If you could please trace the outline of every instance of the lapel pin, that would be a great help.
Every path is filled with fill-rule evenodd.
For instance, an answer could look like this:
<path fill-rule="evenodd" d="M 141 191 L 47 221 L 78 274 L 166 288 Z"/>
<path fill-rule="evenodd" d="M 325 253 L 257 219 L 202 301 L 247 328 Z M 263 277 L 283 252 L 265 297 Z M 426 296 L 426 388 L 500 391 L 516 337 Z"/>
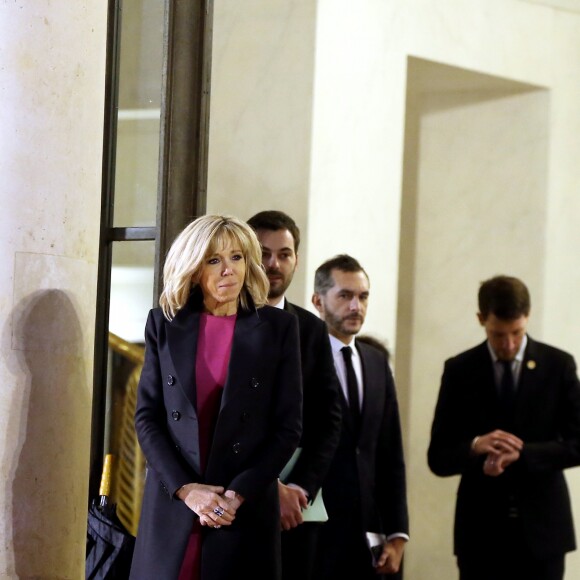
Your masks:
<path fill-rule="evenodd" d="M 532 370 L 536 368 L 536 362 L 533 360 L 528 360 L 526 365 L 528 369 Z"/>

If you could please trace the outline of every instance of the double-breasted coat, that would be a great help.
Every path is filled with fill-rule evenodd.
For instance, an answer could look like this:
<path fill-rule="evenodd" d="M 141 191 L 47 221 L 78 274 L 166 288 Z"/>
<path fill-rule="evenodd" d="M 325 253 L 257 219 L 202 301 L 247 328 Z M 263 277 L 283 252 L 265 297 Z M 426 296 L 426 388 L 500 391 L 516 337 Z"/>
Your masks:
<path fill-rule="evenodd" d="M 280 565 L 280 531 L 277 477 L 297 446 L 301 435 L 301 386 L 298 329 L 295 317 L 283 311 L 267 306 L 258 309 L 238 310 L 227 377 L 205 471 L 201 471 L 196 408 L 195 369 L 196 349 L 202 303 L 201 297 L 194 294 L 172 321 L 166 320 L 160 308 L 151 310 L 146 326 L 146 356 L 139 385 L 135 424 L 138 438 L 148 463 L 142 510 L 131 573 L 133 580 L 177 580 L 195 515 L 174 493 L 184 484 L 196 482 L 222 486 L 235 491 L 245 498 L 232 525 L 216 529 L 205 528 L 202 549 L 202 580 L 228 580 L 235 577 L 248 577 L 271 580 L 278 578 Z"/>

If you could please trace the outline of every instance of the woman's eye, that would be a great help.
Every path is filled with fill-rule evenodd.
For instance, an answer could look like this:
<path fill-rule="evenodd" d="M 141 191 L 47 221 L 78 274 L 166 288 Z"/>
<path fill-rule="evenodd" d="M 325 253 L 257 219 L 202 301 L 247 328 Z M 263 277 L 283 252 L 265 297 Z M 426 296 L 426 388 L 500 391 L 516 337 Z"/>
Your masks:
<path fill-rule="evenodd" d="M 243 256 L 240 254 L 236 254 L 232 256 L 232 260 L 238 261 L 243 259 Z"/>
<path fill-rule="evenodd" d="M 215 264 L 219 263 L 219 259 L 217 258 L 211 258 L 208 260 L 208 264 L 214 265 Z"/>

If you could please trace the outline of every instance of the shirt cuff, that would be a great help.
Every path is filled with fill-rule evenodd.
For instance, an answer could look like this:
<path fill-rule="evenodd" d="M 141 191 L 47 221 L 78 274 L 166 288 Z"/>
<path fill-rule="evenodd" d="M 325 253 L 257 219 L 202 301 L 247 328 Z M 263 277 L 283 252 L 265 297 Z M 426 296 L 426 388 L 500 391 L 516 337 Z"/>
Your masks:
<path fill-rule="evenodd" d="M 386 539 L 389 541 L 396 538 L 401 538 L 405 540 L 405 541 L 409 541 L 410 538 L 408 534 L 402 533 L 395 533 L 388 535 Z"/>

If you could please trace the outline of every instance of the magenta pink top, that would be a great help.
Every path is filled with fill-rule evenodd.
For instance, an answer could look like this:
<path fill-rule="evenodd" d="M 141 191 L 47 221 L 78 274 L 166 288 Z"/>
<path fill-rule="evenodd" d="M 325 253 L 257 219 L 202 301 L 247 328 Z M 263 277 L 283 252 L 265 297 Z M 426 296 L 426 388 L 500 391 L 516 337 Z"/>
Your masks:
<path fill-rule="evenodd" d="M 196 386 L 200 449 L 202 470 L 205 470 L 207 459 L 220 406 L 223 388 L 226 381 L 236 319 L 236 315 L 220 317 L 204 313 L 201 315 L 196 360 Z"/>
<path fill-rule="evenodd" d="M 196 396 L 201 466 L 205 470 L 220 406 L 223 388 L 226 382 L 235 325 L 237 315 L 221 317 L 203 313 L 200 318 L 200 322 L 196 358 Z M 196 518 L 190 537 L 179 575 L 179 580 L 201 580 L 201 557 L 202 527 Z"/>

